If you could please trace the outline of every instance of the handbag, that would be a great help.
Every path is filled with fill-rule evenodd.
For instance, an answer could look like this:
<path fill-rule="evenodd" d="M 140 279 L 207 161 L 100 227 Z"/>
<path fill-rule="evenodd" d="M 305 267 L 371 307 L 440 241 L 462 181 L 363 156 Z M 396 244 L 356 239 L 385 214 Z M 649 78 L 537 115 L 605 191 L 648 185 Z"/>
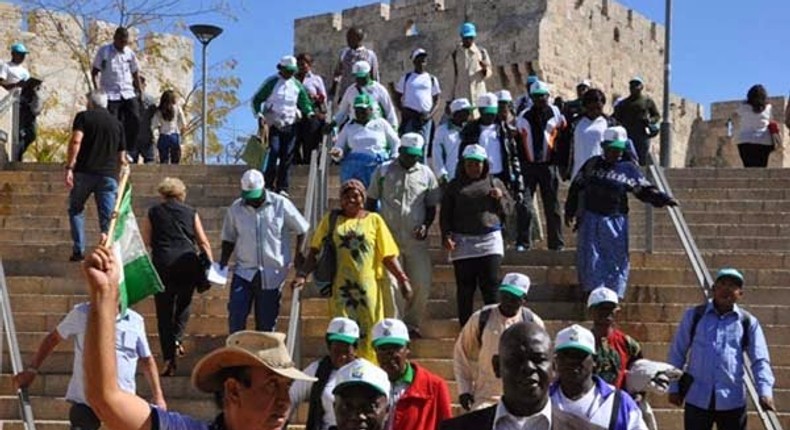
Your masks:
<path fill-rule="evenodd" d="M 203 249 L 199 247 L 195 240 L 187 234 L 184 228 L 178 220 L 173 215 L 169 210 L 165 209 L 174 224 L 179 232 L 192 246 L 201 270 L 198 276 L 196 289 L 199 293 L 203 293 L 207 291 L 211 288 L 211 284 L 208 280 L 207 276 L 207 272 L 211 266 L 212 262 L 207 253 Z"/>
<path fill-rule="evenodd" d="M 780 128 L 778 123 L 774 121 L 770 121 L 768 126 L 768 130 L 771 138 L 772 146 L 772 151 L 778 150 L 782 150 L 782 136 Z"/>
<path fill-rule="evenodd" d="M 333 241 L 333 236 L 340 210 L 331 210 L 329 217 L 329 224 L 327 233 L 322 239 L 321 246 L 317 258 L 316 268 L 313 274 L 313 279 L 321 297 L 330 297 L 332 293 L 332 285 L 337 269 L 337 261 L 336 250 Z"/>

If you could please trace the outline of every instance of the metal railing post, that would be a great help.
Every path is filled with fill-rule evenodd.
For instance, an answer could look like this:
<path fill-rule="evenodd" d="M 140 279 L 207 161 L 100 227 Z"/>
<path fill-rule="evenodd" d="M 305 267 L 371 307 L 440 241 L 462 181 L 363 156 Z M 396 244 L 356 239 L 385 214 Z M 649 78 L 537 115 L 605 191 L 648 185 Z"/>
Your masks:
<path fill-rule="evenodd" d="M 16 88 L 12 91 L 13 97 L 13 101 L 11 113 L 12 115 L 12 125 L 10 143 L 11 141 L 10 162 L 16 161 L 21 152 L 21 147 L 19 139 L 20 129 L 19 118 L 20 120 L 20 107 L 21 89 Z"/>
<path fill-rule="evenodd" d="M 4 270 L 1 260 L 0 262 L 0 312 L 2 315 L 2 325 L 9 348 L 9 356 L 11 363 L 12 373 L 15 375 L 25 370 L 23 366 L 11 308 Z M 26 430 L 35 430 L 35 424 L 29 396 L 27 389 L 17 389 L 17 395 L 19 400 L 20 416 L 24 424 Z"/>

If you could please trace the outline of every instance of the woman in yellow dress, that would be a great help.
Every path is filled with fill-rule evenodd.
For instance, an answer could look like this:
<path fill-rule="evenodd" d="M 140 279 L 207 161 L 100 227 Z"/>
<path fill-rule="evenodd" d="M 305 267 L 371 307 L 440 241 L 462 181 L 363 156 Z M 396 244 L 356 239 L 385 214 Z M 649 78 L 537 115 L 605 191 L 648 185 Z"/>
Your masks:
<path fill-rule="evenodd" d="M 400 266 L 397 258 L 399 253 L 397 246 L 385 222 L 378 214 L 365 211 L 366 192 L 364 186 L 359 180 L 351 179 L 341 185 L 341 209 L 337 216 L 332 238 L 336 253 L 336 271 L 332 287 L 332 296 L 330 300 L 330 312 L 332 317 L 346 317 L 356 321 L 360 328 L 358 356 L 375 362 L 375 352 L 372 346 L 371 332 L 374 325 L 385 318 L 385 296 L 390 291 L 383 291 L 378 280 L 385 276 L 385 269 L 389 271 L 398 281 L 400 291 L 406 301 L 410 302 L 413 294 L 409 279 Z M 328 234 L 331 212 L 322 219 L 313 236 L 309 253 L 303 266 L 298 270 L 293 285 L 297 289 L 303 286 L 308 275 L 315 268 L 317 256 L 324 238 Z"/>

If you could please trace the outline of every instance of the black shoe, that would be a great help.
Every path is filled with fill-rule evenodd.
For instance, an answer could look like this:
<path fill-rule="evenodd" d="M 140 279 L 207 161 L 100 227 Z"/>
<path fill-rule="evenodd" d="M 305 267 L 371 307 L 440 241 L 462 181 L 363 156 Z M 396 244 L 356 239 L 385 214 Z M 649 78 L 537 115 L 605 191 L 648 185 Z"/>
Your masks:
<path fill-rule="evenodd" d="M 69 261 L 74 262 L 80 262 L 84 260 L 84 256 L 82 253 L 78 252 L 75 252 L 70 256 Z"/>

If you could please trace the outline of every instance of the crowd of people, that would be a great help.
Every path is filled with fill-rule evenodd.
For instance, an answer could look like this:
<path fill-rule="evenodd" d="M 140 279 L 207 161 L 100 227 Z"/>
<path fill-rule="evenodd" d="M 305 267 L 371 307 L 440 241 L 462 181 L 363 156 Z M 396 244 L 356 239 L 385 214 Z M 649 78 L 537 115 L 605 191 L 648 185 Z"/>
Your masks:
<path fill-rule="evenodd" d="M 668 393 L 671 403 L 684 407 L 686 429 L 745 429 L 744 352 L 748 354 L 762 406 L 773 410 L 773 376 L 765 338 L 758 319 L 737 305 L 746 281 L 736 268 L 719 271 L 708 302 L 685 311 L 666 362 L 646 360 L 638 340 L 617 328 L 616 320 L 628 283 L 628 192 L 658 208 L 679 203 L 651 185 L 641 172 L 659 116 L 639 77 L 630 81 L 630 96 L 616 103 L 612 117 L 605 114 L 606 96 L 587 81 L 579 83 L 574 101 L 551 100 L 551 85 L 531 75 L 524 95 L 515 99 L 507 90 L 492 92 L 486 86 L 493 69 L 487 51 L 475 43 L 476 27 L 467 21 L 460 28 L 461 43 L 451 55 L 455 72 L 443 120 L 437 121 L 442 92 L 439 80 L 427 70 L 429 52 L 416 48 L 410 57 L 415 67 L 398 81 L 393 95 L 379 83 L 377 54 L 364 46 L 364 31 L 350 29 L 328 94 L 308 55 L 284 56 L 253 98 L 253 110 L 271 145 L 264 165 L 246 171 L 240 179 L 240 196 L 228 206 L 221 231 L 220 271 L 230 267 L 227 344 L 203 357 L 193 369 L 192 380 L 197 389 L 214 394 L 222 413 L 210 424 L 167 410 L 140 316 L 132 311 L 118 315 L 119 261 L 104 245 L 85 256 L 84 205 L 91 193 L 96 197 L 101 232 L 106 234 L 116 193 L 119 166 L 146 158 L 146 148 L 127 144 L 139 141 L 141 77 L 124 28 L 97 53 L 92 74 L 99 90 L 90 93 L 88 109 L 75 117 L 64 177 L 70 193 L 68 209 L 74 244 L 71 261 L 82 261 L 91 301 L 77 306 L 43 342 L 25 371 L 14 378 L 19 387 L 28 387 L 51 350 L 65 338 L 76 335 L 75 370 L 67 399 L 72 403 L 71 425 L 81 428 L 158 429 L 282 428 L 299 402 L 309 402 L 307 429 L 428 430 L 474 428 L 656 429 L 646 392 Z M 155 299 L 165 377 L 177 374 L 176 358 L 187 353 L 183 343 L 193 294 L 206 288 L 203 260 L 215 261 L 198 212 L 186 204 L 187 188 L 178 178 L 165 178 L 157 189 L 163 200 L 148 211 L 140 229 L 165 288 Z M 539 186 L 546 223 L 548 250 L 564 250 L 562 223 L 578 232 L 577 273 L 593 325 L 573 324 L 560 330 L 553 342 L 543 323 L 554 315 L 539 315 L 527 307 L 531 281 L 524 273 L 500 274 L 505 251 L 526 252 L 535 248 L 538 218 L 534 196 Z M 429 245 L 430 231 L 438 216 L 441 244 L 454 268 L 459 333 L 453 351 L 453 371 L 463 414 L 454 418 L 447 381 L 411 358 L 411 348 L 427 325 L 434 267 Z M 295 368 L 281 334 L 275 332 L 282 291 L 293 267 L 292 289 L 305 288 L 312 273 L 328 303 L 331 319 L 325 337 L 328 354 L 301 371 Z M 340 163 L 340 203 L 312 227 L 289 198 L 289 170 L 320 143 L 323 133 L 336 132 L 330 155 Z M 159 130 L 159 156 L 178 161 L 179 132 L 186 121 L 169 89 L 151 112 L 151 130 Z M 154 394 L 150 403 L 135 395 L 133 372 L 140 357 Z M 743 114 L 765 117 L 764 91 L 756 90 Z M 561 180 L 572 181 L 562 216 L 558 193 Z M 339 108 L 333 118 L 326 115 L 337 94 Z M 254 308 L 255 330 L 246 330 L 247 317 Z M 474 297 L 479 288 L 485 305 L 476 311 Z M 741 151 L 756 157 L 755 147 Z"/>

